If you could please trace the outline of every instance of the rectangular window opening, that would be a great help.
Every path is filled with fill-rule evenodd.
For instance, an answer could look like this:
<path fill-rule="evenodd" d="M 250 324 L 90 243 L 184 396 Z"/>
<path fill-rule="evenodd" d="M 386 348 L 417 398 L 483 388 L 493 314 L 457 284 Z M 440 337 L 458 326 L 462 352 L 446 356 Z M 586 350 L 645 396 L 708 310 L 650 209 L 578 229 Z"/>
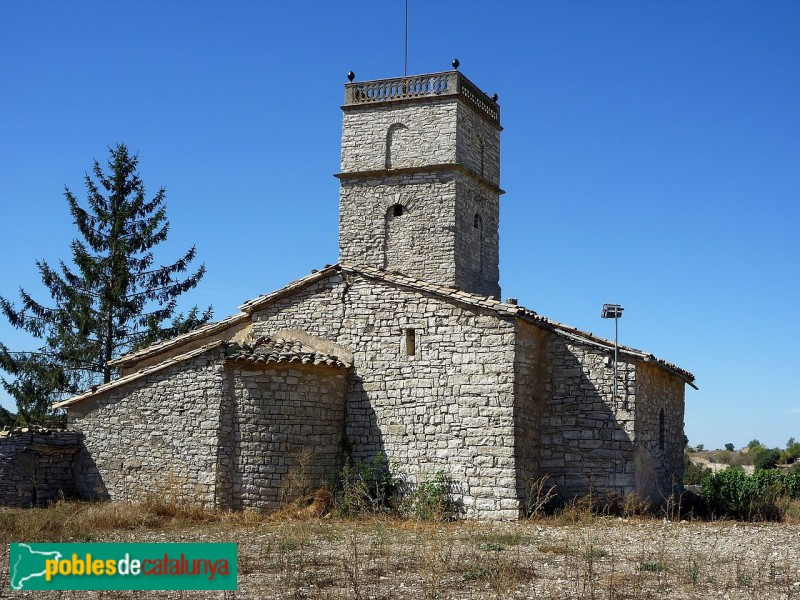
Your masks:
<path fill-rule="evenodd" d="M 408 356 L 412 356 L 416 355 L 416 342 L 415 329 L 411 328 L 406 329 L 405 335 L 406 337 L 406 351 Z"/>

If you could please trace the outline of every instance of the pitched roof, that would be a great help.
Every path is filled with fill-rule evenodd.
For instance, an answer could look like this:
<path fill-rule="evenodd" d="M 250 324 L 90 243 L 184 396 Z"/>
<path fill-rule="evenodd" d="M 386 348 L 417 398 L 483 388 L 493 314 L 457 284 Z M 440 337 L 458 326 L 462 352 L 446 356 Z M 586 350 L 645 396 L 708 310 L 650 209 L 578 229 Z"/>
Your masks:
<path fill-rule="evenodd" d="M 108 366 L 117 367 L 127 366 L 188 342 L 200 339 L 220 332 L 233 325 L 250 320 L 248 314 L 240 312 L 218 321 L 206 324 L 188 332 L 158 343 L 153 344 L 139 350 L 128 353 L 108 362 Z"/>
<path fill-rule="evenodd" d="M 57 402 L 52 405 L 53 409 L 63 408 L 95 395 L 127 384 L 190 359 L 201 355 L 208 351 L 224 345 L 228 342 L 221 340 L 217 340 L 193 350 L 176 356 L 151 366 L 146 367 L 105 384 L 93 386 L 86 391 L 61 402 Z"/>
<path fill-rule="evenodd" d="M 216 323 L 207 325 L 172 339 L 123 356 L 110 363 L 114 366 L 129 364 L 174 348 L 188 341 L 208 336 L 238 322 L 249 319 L 251 314 L 316 283 L 339 273 L 351 274 L 435 295 L 468 306 L 491 310 L 502 316 L 518 318 L 573 340 L 605 350 L 613 350 L 614 342 L 548 318 L 522 306 L 502 302 L 490 296 L 484 296 L 429 282 L 399 273 L 365 266 L 342 263 L 334 265 L 328 265 L 273 292 L 259 296 L 242 304 L 239 308 L 241 312 Z M 675 375 L 697 390 L 694 375 L 674 364 L 658 358 L 651 354 L 628 346 L 618 346 L 620 354 L 649 362 Z"/>
<path fill-rule="evenodd" d="M 193 350 L 175 356 L 154 365 L 146 367 L 102 385 L 92 386 L 89 390 L 63 401 L 52 404 L 54 408 L 63 408 L 90 397 L 130 383 L 220 347 L 225 347 L 226 360 L 238 364 L 260 365 L 279 364 L 305 364 L 330 366 L 338 368 L 349 368 L 351 365 L 332 354 L 321 351 L 306 343 L 278 338 L 274 339 L 265 336 L 248 345 L 222 340 L 216 340 Z"/>
<path fill-rule="evenodd" d="M 369 278 L 388 282 L 409 288 L 446 297 L 463 304 L 489 309 L 501 314 L 516 317 L 540 327 L 550 330 L 565 337 L 605 350 L 613 350 L 614 342 L 540 315 L 534 311 L 515 304 L 504 303 L 494 298 L 462 291 L 455 288 L 434 284 L 398 273 L 368 267 L 340 264 L 340 268 L 346 272 L 358 273 Z M 674 374 L 691 386 L 696 389 L 695 376 L 688 371 L 646 352 L 631 347 L 619 345 L 618 349 L 619 353 L 652 363 Z"/>
<path fill-rule="evenodd" d="M 244 364 L 257 366 L 284 363 L 293 363 L 330 366 L 340 368 L 349 368 L 350 364 L 341 360 L 336 356 L 319 350 L 301 341 L 293 340 L 275 339 L 266 336 L 258 339 L 252 345 L 242 344 L 230 344 L 228 354 L 227 361 L 237 364 Z"/>

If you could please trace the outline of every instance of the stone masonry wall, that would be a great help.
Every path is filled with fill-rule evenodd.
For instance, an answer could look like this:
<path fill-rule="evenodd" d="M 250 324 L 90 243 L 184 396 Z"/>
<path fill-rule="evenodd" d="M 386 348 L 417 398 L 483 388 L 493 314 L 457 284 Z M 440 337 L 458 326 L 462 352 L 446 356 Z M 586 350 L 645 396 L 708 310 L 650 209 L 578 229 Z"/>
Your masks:
<path fill-rule="evenodd" d="M 446 102 L 434 100 L 400 104 L 396 103 L 384 107 L 361 106 L 354 110 L 344 110 L 343 115 L 343 129 L 341 153 L 341 172 L 346 173 L 387 169 L 387 150 L 391 153 L 390 168 L 405 168 L 436 164 L 456 163 L 456 133 L 458 113 L 458 101 L 454 98 Z M 398 132 L 392 137 L 390 130 L 393 126 Z M 392 141 L 387 149 L 387 139 Z"/>
<path fill-rule="evenodd" d="M 496 192 L 468 177 L 459 176 L 457 180 L 455 218 L 455 285 L 462 289 L 481 295 L 500 298 L 499 274 L 499 197 Z"/>
<path fill-rule="evenodd" d="M 552 369 L 541 427 L 540 469 L 551 475 L 560 495 L 566 498 L 585 494 L 589 492 L 626 494 L 635 491 L 634 447 L 635 367 L 620 358 L 619 367 L 618 401 L 613 402 L 613 364 L 608 353 L 557 334 L 550 334 L 548 345 L 548 360 Z"/>
<path fill-rule="evenodd" d="M 222 446 L 237 469 L 230 481 L 231 505 L 235 509 L 247 508 L 268 509 L 277 508 L 281 501 L 292 500 L 301 493 L 312 491 L 340 472 L 342 465 L 342 441 L 345 429 L 346 370 L 321 366 L 277 365 L 271 368 L 250 369 L 228 366 L 228 380 L 231 390 L 235 443 Z"/>
<path fill-rule="evenodd" d="M 655 503 L 665 500 L 682 491 L 683 473 L 684 405 L 685 385 L 683 381 L 653 365 L 642 362 L 636 366 L 637 392 L 636 415 L 636 453 L 635 457 L 636 475 L 636 490 L 638 494 L 652 498 Z M 664 417 L 663 430 L 659 421 L 662 409 Z"/>
<path fill-rule="evenodd" d="M 500 186 L 500 130 L 475 111 L 471 106 L 464 103 L 459 103 L 458 112 L 459 125 L 457 139 L 457 161 L 466 166 L 476 174 L 483 177 L 496 186 Z"/>
<path fill-rule="evenodd" d="M 454 256 L 455 200 L 455 183 L 452 175 L 439 173 L 387 178 L 380 180 L 352 180 L 342 182 L 340 194 L 340 260 L 345 263 L 366 265 L 394 271 L 447 285 L 454 285 L 456 280 Z M 404 206 L 403 215 L 395 216 L 391 209 L 396 203 Z"/>
<path fill-rule="evenodd" d="M 85 449 L 81 451 L 76 462 L 76 473 L 80 493 L 85 496 L 106 495 L 112 499 L 140 500 L 147 494 L 170 493 L 210 505 L 216 502 L 219 427 L 224 373 L 220 358 L 222 350 L 217 349 L 69 406 L 67 410 L 69 425 L 85 434 Z"/>
<path fill-rule="evenodd" d="M 383 450 L 394 469 L 413 478 L 429 476 L 441 468 L 454 480 L 454 497 L 462 504 L 466 517 L 516 519 L 519 513 L 514 452 L 514 324 L 489 311 L 469 308 L 436 297 L 347 274 L 337 274 L 254 314 L 254 333 L 271 334 L 281 329 L 300 329 L 353 350 L 353 370 L 348 382 L 347 433 L 356 460 L 368 461 Z M 408 355 L 408 338 L 412 328 L 416 354 Z"/>
<path fill-rule="evenodd" d="M 47 505 L 54 500 L 64 496 L 68 497 L 75 494 L 75 484 L 72 464 L 73 458 L 80 448 L 81 440 L 80 434 L 67 431 L 37 431 L 25 429 L 21 431 L 0 432 L 0 506 L 30 507 Z"/>
<path fill-rule="evenodd" d="M 499 297 L 499 195 L 495 186 L 499 181 L 499 131 L 462 100 L 453 98 L 446 101 L 397 102 L 381 107 L 361 107 L 344 111 L 342 141 L 342 172 L 351 176 L 342 180 L 340 195 L 340 262 L 360 264 L 396 271 L 432 282 L 452 286 L 481 295 Z M 425 171 L 426 167 L 457 164 L 467 167 L 477 178 L 484 177 L 483 184 L 453 167 L 443 171 Z M 403 207 L 403 215 L 394 215 L 392 207 L 398 204 Z M 356 173 L 366 173 L 363 178 L 351 178 Z M 399 169 L 418 169 L 414 171 L 394 172 Z M 476 214 L 481 220 L 480 226 L 476 227 Z"/>
<path fill-rule="evenodd" d="M 514 414 L 518 493 L 523 502 L 534 492 L 533 487 L 537 479 L 546 474 L 540 467 L 540 453 L 541 424 L 547 398 L 551 389 L 551 371 L 548 361 L 548 333 L 528 323 L 519 320 L 516 325 L 516 341 L 514 367 L 515 377 L 515 407 Z"/>

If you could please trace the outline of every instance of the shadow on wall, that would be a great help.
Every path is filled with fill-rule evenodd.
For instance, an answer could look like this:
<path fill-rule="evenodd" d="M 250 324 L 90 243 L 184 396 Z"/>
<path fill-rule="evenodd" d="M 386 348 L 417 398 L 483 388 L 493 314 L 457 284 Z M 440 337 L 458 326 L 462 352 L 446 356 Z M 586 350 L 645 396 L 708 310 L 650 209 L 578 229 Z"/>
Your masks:
<path fill-rule="evenodd" d="M 606 352 L 552 334 L 547 341 L 548 385 L 544 390 L 527 396 L 529 406 L 521 408 L 539 415 L 538 444 L 528 444 L 517 471 L 537 474 L 520 478 L 519 492 L 524 505 L 535 501 L 533 485 L 540 476 L 549 476 L 548 486 L 557 485 L 556 491 L 562 500 L 579 496 L 613 494 L 624 496 L 633 493 L 649 498 L 654 505 L 660 505 L 678 491 L 673 484 L 674 469 L 670 466 L 664 440 L 657 440 L 659 432 L 641 431 L 645 427 L 652 428 L 653 419 L 658 422 L 658 410 L 653 402 L 639 403 L 637 393 L 636 365 L 622 361 L 618 365 L 617 398 L 613 399 L 613 363 Z M 536 426 L 532 423 L 525 435 L 536 435 Z M 656 416 L 644 414 L 656 409 Z"/>
<path fill-rule="evenodd" d="M 353 372 L 348 376 L 347 391 L 347 400 L 345 409 L 346 425 L 344 429 L 343 444 L 344 458 L 355 462 L 371 463 L 380 452 L 386 457 L 386 450 L 382 432 L 378 425 L 378 419 L 362 377 Z"/>
<path fill-rule="evenodd" d="M 109 500 L 110 496 L 108 492 L 102 476 L 94 460 L 82 440 L 80 450 L 75 454 L 72 465 L 76 493 L 79 498 L 86 500 Z M 119 459 L 119 464 L 115 466 L 118 470 L 122 470 L 122 459 Z"/>

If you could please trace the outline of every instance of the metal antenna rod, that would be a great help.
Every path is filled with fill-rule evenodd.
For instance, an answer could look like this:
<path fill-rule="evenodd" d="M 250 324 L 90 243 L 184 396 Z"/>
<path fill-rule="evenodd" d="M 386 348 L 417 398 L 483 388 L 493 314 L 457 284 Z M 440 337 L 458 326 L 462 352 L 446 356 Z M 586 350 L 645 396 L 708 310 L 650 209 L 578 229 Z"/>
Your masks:
<path fill-rule="evenodd" d="M 404 77 L 407 76 L 408 70 L 408 0 L 405 0 L 405 33 L 404 56 Z"/>
<path fill-rule="evenodd" d="M 618 324 L 620 313 L 615 311 L 615 318 L 614 316 L 615 326 L 614 358 L 614 387 L 613 385 L 614 405 L 616 407 L 618 397 L 617 386 L 618 375 L 617 371 L 618 367 Z"/>
<path fill-rule="evenodd" d="M 617 381 L 618 377 L 618 320 L 621 318 L 624 308 L 617 304 L 604 304 L 602 308 L 601 317 L 606 319 L 613 318 L 615 323 L 614 352 L 613 379 L 613 392 L 612 403 L 616 408 L 618 392 L 618 385 Z"/>

